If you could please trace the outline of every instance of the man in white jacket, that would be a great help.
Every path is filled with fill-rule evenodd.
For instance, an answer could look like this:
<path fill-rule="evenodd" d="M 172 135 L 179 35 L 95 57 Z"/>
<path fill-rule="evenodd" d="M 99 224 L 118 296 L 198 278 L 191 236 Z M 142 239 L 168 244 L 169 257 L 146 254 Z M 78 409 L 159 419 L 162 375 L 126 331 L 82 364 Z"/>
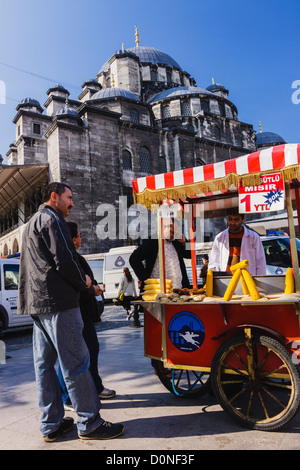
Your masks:
<path fill-rule="evenodd" d="M 263 246 L 259 236 L 256 232 L 250 230 L 243 224 L 245 215 L 236 214 L 229 214 L 227 217 L 228 228 L 216 236 L 209 259 L 209 264 L 208 269 L 215 271 L 228 271 L 231 265 L 243 260 L 248 260 L 249 262 L 248 270 L 251 275 L 266 275 L 266 261 Z"/>

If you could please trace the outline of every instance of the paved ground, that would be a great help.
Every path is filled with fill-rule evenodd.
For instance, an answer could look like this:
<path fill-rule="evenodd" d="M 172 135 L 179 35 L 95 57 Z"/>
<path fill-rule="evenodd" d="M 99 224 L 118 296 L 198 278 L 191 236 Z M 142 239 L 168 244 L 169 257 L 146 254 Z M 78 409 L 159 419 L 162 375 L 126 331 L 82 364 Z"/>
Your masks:
<path fill-rule="evenodd" d="M 104 419 L 115 422 L 120 421 L 125 424 L 125 434 L 118 439 L 107 441 L 82 441 L 77 438 L 76 428 L 52 444 L 44 443 L 39 430 L 40 411 L 37 404 L 31 347 L 27 343 L 17 348 L 8 348 L 10 357 L 4 365 L 0 365 L 0 450 L 14 449 L 45 450 L 105 450 L 118 457 L 118 451 L 135 451 L 131 455 L 139 455 L 138 451 L 146 450 L 154 453 L 175 451 L 181 453 L 208 450 L 289 450 L 300 449 L 300 414 L 283 432 L 267 433 L 249 430 L 238 425 L 227 416 L 210 393 L 196 400 L 178 398 L 164 388 L 154 374 L 149 359 L 143 356 L 143 328 L 131 328 L 122 311 L 110 305 L 105 311 L 103 321 L 97 327 L 100 346 L 99 369 L 107 387 L 116 389 L 118 395 L 112 400 L 103 401 L 101 413 Z M 77 416 L 68 411 L 67 416 Z M 113 324 L 114 328 L 105 329 Z"/>

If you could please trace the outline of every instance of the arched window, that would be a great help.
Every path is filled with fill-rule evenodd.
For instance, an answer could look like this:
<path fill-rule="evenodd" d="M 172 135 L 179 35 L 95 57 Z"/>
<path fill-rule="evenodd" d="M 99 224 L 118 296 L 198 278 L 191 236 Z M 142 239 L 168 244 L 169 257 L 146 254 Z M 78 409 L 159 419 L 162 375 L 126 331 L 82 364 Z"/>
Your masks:
<path fill-rule="evenodd" d="M 165 105 L 164 107 L 163 105 L 163 118 L 167 118 L 171 117 L 170 105 L 169 107 L 169 105 Z"/>
<path fill-rule="evenodd" d="M 137 111 L 133 110 L 131 110 L 130 113 L 130 118 L 131 122 L 136 123 L 138 124 L 139 122 L 139 113 Z"/>
<path fill-rule="evenodd" d="M 221 140 L 221 135 L 219 127 L 216 126 L 215 129 L 215 139 L 219 141 Z"/>
<path fill-rule="evenodd" d="M 224 103 L 220 102 L 219 103 L 220 116 L 225 117 L 225 108 Z"/>
<path fill-rule="evenodd" d="M 124 150 L 122 153 L 123 166 L 123 170 L 132 170 L 132 159 L 131 154 L 128 150 Z"/>
<path fill-rule="evenodd" d="M 151 81 L 157 81 L 157 69 L 155 68 L 151 68 L 150 75 Z"/>
<path fill-rule="evenodd" d="M 158 165 L 158 169 L 159 173 L 166 173 L 167 171 L 166 160 L 164 156 L 160 156 L 159 158 Z"/>
<path fill-rule="evenodd" d="M 4 256 L 6 256 L 8 255 L 8 247 L 6 242 L 4 246 L 4 252 L 3 250 Z"/>
<path fill-rule="evenodd" d="M 19 252 L 19 247 L 18 240 L 16 239 L 14 239 L 12 253 L 13 251 L 13 255 L 14 254 Z"/>
<path fill-rule="evenodd" d="M 231 133 L 230 129 L 227 128 L 226 131 L 226 142 L 230 144 L 232 143 Z"/>
<path fill-rule="evenodd" d="M 145 147 L 142 147 L 139 152 L 140 164 L 140 169 L 142 173 L 145 173 L 150 174 L 152 171 L 151 161 L 150 154 L 149 150 Z"/>
<path fill-rule="evenodd" d="M 190 102 L 186 100 L 187 101 L 183 101 L 181 105 L 181 110 L 182 116 L 191 116 L 191 111 Z"/>
<path fill-rule="evenodd" d="M 239 134 L 235 136 L 236 144 L 237 146 L 242 147 L 243 147 L 243 145 L 242 138 Z"/>
<path fill-rule="evenodd" d="M 209 112 L 209 105 L 208 101 L 202 100 L 201 101 L 201 111 L 202 109 L 205 113 L 208 112 Z"/>

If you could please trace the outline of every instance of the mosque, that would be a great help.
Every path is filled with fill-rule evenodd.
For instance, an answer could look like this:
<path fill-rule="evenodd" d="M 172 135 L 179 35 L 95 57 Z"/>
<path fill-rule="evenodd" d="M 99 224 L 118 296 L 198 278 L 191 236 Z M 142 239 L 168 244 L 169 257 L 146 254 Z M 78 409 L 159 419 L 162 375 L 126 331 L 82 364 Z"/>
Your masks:
<path fill-rule="evenodd" d="M 116 215 L 120 213 L 120 197 L 126 198 L 128 208 L 133 203 L 131 184 L 133 178 L 162 173 L 232 159 L 264 147 L 280 144 L 286 142 L 279 135 L 269 132 L 255 132 L 251 124 L 239 121 L 237 107 L 229 98 L 229 90 L 223 85 L 213 82 L 204 88 L 196 86 L 196 81 L 170 55 L 155 48 L 140 45 L 139 33 L 136 27 L 135 46 L 116 50 L 101 67 L 96 77 L 87 79 L 82 85 L 82 92 L 75 100 L 61 84 L 55 84 L 46 91 L 47 97 L 43 106 L 35 98 L 24 98 L 18 103 L 13 121 L 16 129 L 16 138 L 7 153 L 8 165 L 3 165 L 0 172 L 0 256 L 15 253 L 21 250 L 21 235 L 25 224 L 36 211 L 40 203 L 43 187 L 50 181 L 60 181 L 68 183 L 72 187 L 75 205 L 70 218 L 78 223 L 82 236 L 82 254 L 107 252 L 111 247 L 132 243 L 131 239 L 100 239 L 97 235 L 97 225 L 104 214 L 101 209 L 107 204 L 115 206 Z"/>

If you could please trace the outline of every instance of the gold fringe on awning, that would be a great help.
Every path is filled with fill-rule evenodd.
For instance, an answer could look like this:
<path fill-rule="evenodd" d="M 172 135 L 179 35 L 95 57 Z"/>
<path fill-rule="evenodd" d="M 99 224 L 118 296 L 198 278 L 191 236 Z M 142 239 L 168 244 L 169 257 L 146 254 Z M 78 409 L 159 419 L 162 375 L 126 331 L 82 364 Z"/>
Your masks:
<path fill-rule="evenodd" d="M 261 184 L 261 176 L 265 174 L 280 173 L 282 178 L 285 182 L 300 178 L 300 165 L 294 165 L 289 167 L 280 169 L 267 170 L 255 173 L 240 175 L 235 174 L 237 173 L 230 173 L 224 177 L 211 180 L 204 181 L 183 185 L 153 190 L 146 188 L 140 193 L 134 193 L 134 202 L 145 206 L 149 209 L 153 209 L 151 205 L 160 204 L 166 199 L 182 199 L 212 192 L 235 188 L 237 189 L 240 185 L 244 186 L 253 186 Z"/>

